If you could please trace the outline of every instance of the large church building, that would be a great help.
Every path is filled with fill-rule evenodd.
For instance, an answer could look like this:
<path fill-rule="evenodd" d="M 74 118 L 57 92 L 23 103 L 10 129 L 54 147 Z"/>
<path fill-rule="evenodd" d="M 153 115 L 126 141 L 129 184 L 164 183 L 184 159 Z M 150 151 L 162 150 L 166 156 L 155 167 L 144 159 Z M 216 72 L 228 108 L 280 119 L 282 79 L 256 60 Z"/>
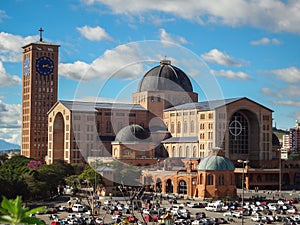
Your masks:
<path fill-rule="evenodd" d="M 194 91 L 191 80 L 185 72 L 173 65 L 170 60 L 163 59 L 158 65 L 146 72 L 140 81 L 137 90 L 132 90 L 132 103 L 100 102 L 88 102 L 57 100 L 58 82 L 58 46 L 43 42 L 41 37 L 40 42 L 30 44 L 23 47 L 23 93 L 22 154 L 51 164 L 57 160 L 63 160 L 67 163 L 88 163 L 93 160 L 118 160 L 131 165 L 142 166 L 144 170 L 142 177 L 143 184 L 152 186 L 157 191 L 179 193 L 190 195 L 212 196 L 234 195 L 236 186 L 241 187 L 241 175 L 245 172 L 245 184 L 247 188 L 260 187 L 270 187 L 278 185 L 279 175 L 277 155 L 273 143 L 272 124 L 272 110 L 265 106 L 246 97 L 241 97 L 198 101 L 198 94 Z M 227 189 L 211 186 L 211 189 L 224 190 L 224 193 L 209 190 L 205 185 L 216 185 L 231 187 Z M 247 165 L 239 165 L 238 160 L 248 161 Z M 228 176 L 224 177 L 227 172 Z"/>

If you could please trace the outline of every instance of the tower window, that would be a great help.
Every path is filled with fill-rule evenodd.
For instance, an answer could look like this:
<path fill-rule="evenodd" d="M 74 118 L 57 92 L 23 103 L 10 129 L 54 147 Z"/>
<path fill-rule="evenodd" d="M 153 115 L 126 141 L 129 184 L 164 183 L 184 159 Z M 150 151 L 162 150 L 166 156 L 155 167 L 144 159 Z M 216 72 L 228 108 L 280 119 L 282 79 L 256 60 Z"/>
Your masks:
<path fill-rule="evenodd" d="M 154 96 L 151 96 L 150 98 L 151 102 L 154 102 Z"/>

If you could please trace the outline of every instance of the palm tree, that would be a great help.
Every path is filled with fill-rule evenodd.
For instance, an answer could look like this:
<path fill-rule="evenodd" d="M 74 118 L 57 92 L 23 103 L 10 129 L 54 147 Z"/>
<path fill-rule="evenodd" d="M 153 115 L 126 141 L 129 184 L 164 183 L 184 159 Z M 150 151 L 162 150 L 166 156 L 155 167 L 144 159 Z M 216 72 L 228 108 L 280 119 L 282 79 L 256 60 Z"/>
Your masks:
<path fill-rule="evenodd" d="M 16 199 L 7 199 L 4 195 L 1 203 L 0 212 L 2 214 L 0 217 L 0 223 L 2 222 L 7 224 L 14 225 L 21 225 L 19 224 L 25 225 L 34 224 L 41 225 L 45 225 L 45 222 L 35 217 L 31 217 L 31 214 L 34 214 L 38 212 L 44 212 L 46 208 L 47 207 L 43 206 L 31 209 L 31 210 L 27 207 L 23 207 L 22 204 L 22 197 L 17 195 Z"/>

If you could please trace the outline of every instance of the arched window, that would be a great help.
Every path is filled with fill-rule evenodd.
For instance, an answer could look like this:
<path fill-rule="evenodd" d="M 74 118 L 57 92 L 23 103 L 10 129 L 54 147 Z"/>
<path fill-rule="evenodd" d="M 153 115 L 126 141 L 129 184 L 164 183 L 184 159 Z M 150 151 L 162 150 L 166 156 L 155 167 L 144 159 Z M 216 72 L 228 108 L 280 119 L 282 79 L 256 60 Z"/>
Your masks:
<path fill-rule="evenodd" d="M 172 149 L 172 157 L 176 157 L 175 152 L 175 146 L 173 146 Z"/>
<path fill-rule="evenodd" d="M 114 157 L 117 157 L 118 151 L 118 149 L 116 147 L 114 150 Z"/>
<path fill-rule="evenodd" d="M 218 178 L 218 184 L 220 185 L 224 185 L 225 180 L 224 179 L 224 175 L 220 175 Z"/>
<path fill-rule="evenodd" d="M 181 133 L 181 124 L 179 120 L 177 123 L 177 133 Z"/>
<path fill-rule="evenodd" d="M 208 175 L 207 176 L 207 185 L 214 185 L 214 176 L 210 174 Z"/>
<path fill-rule="evenodd" d="M 229 123 L 229 145 L 230 153 L 237 154 L 248 154 L 249 144 L 249 139 L 248 141 L 249 135 L 249 127 L 247 118 L 242 114 L 238 112 L 237 112 L 233 114 Z"/>
<path fill-rule="evenodd" d="M 171 133 L 174 133 L 174 122 L 172 122 L 171 125 Z"/>
<path fill-rule="evenodd" d="M 111 133 L 111 121 L 106 121 L 106 133 Z"/>
<path fill-rule="evenodd" d="M 181 157 L 182 157 L 182 146 L 180 146 L 179 149 L 178 156 Z"/>
<path fill-rule="evenodd" d="M 197 154 L 196 147 L 194 145 L 193 150 L 192 156 L 193 158 L 197 157 Z"/>
<path fill-rule="evenodd" d="M 189 150 L 189 146 L 186 146 L 186 157 L 191 157 Z"/>
<path fill-rule="evenodd" d="M 187 123 L 187 121 L 184 121 L 183 132 L 186 133 L 188 132 Z"/>
<path fill-rule="evenodd" d="M 194 131 L 194 123 L 193 119 L 190 123 L 190 132 L 193 133 Z"/>

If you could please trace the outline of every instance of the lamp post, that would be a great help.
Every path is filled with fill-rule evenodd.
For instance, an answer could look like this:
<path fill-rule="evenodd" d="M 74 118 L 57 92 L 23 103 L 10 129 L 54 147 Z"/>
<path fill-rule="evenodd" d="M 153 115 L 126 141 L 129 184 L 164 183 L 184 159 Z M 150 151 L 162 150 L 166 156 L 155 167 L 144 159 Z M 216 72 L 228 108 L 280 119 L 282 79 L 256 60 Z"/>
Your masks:
<path fill-rule="evenodd" d="M 243 213 L 244 199 L 244 180 L 245 178 L 244 175 L 245 177 L 244 173 L 245 165 L 246 167 L 249 162 L 249 160 L 237 160 L 238 163 L 242 163 L 242 169 L 243 167 L 242 174 L 242 212 L 241 217 L 242 221 L 242 225 L 244 225 L 244 217 Z"/>

